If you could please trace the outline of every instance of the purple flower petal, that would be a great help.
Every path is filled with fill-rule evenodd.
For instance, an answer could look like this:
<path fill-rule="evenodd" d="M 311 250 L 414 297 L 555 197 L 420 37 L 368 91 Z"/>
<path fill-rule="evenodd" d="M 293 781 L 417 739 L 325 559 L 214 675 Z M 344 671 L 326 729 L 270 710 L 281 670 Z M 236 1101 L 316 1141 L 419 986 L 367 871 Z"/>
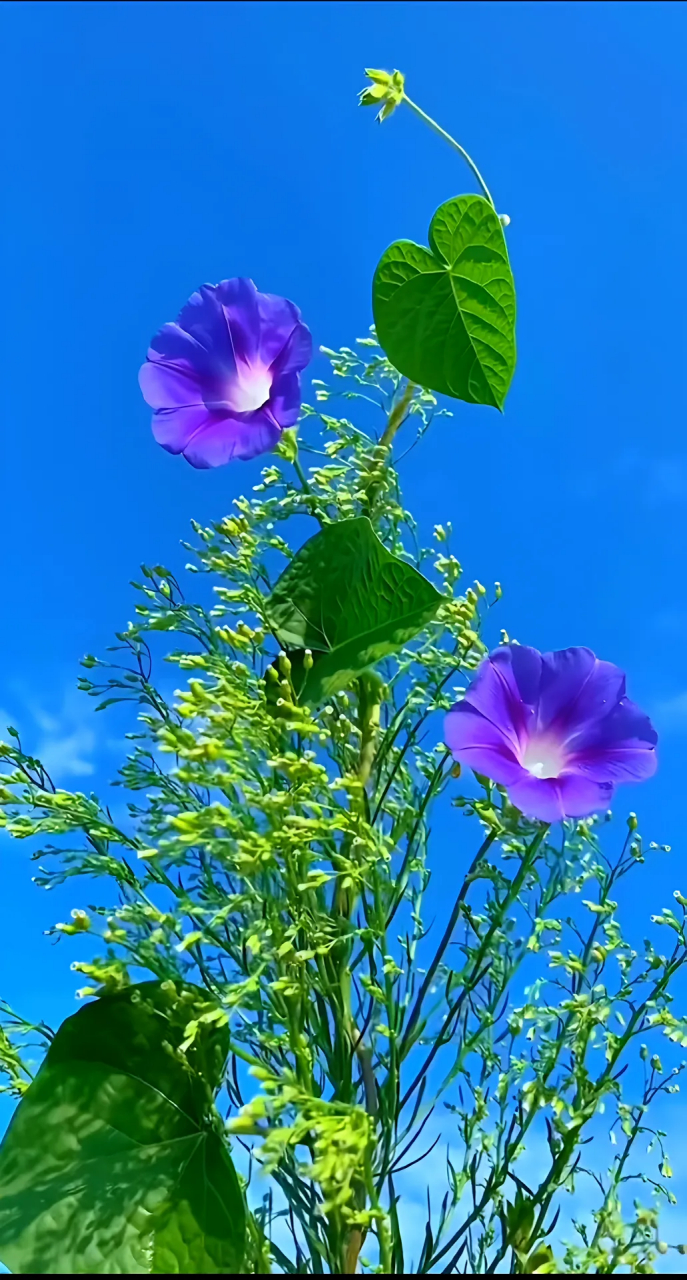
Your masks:
<path fill-rule="evenodd" d="M 270 398 L 270 409 L 276 419 L 283 428 L 291 427 L 298 421 L 301 405 L 300 380 L 298 373 L 286 373 L 278 376 L 273 382 Z"/>
<path fill-rule="evenodd" d="M 457 711 L 466 704 L 476 710 L 487 720 L 497 727 L 517 756 L 526 738 L 528 719 L 527 709 L 523 703 L 512 668 L 510 647 L 505 646 L 487 656 L 461 702 L 452 710 Z M 527 650 L 531 655 L 537 651 Z"/>
<path fill-rule="evenodd" d="M 205 363 L 209 355 L 214 369 L 230 374 L 235 370 L 236 360 L 233 342 L 220 296 L 220 286 L 203 285 L 198 291 L 194 292 L 179 313 L 175 327 L 187 334 L 193 341 L 187 358 Z M 173 339 L 166 325 L 150 344 L 166 358 L 170 355 L 169 344 Z M 204 354 L 198 357 L 197 348 Z M 250 288 L 247 295 L 250 300 Z"/>
<path fill-rule="evenodd" d="M 585 817 L 593 812 L 607 809 L 613 796 L 613 787 L 611 783 L 594 781 L 571 774 L 564 774 L 556 778 L 537 778 L 523 770 L 521 779 L 509 788 L 509 797 L 512 803 L 528 817 L 537 820 L 551 823 L 567 817 Z"/>
<path fill-rule="evenodd" d="M 625 697 L 625 675 L 614 664 L 599 661 L 588 648 L 575 648 L 543 655 L 528 647 L 504 645 L 486 658 L 465 695 L 446 717 L 445 737 L 454 757 L 508 788 L 512 802 L 526 814 L 544 821 L 584 816 L 609 803 L 616 782 L 644 780 L 656 770 L 656 733 L 646 715 Z"/>
<path fill-rule="evenodd" d="M 139 384 L 145 400 L 153 409 L 168 409 L 203 404 L 203 388 L 200 376 L 195 370 L 182 368 L 177 365 L 154 363 L 149 361 L 139 370 Z"/>
<path fill-rule="evenodd" d="M 153 338 L 147 353 L 147 361 L 162 369 L 170 368 L 180 370 L 205 381 L 209 380 L 212 385 L 219 384 L 228 376 L 228 370 L 222 366 L 215 355 L 204 347 L 195 337 L 181 329 L 177 323 L 166 323 Z"/>
<path fill-rule="evenodd" d="M 208 424 L 199 428 L 186 443 L 183 450 L 184 456 L 195 468 L 207 468 L 223 465 L 233 460 L 247 460 L 274 447 L 281 433 L 280 428 L 269 415 L 259 410 L 252 414 L 226 416 L 221 419 L 213 419 L 209 417 Z"/>
<path fill-rule="evenodd" d="M 576 771 L 591 779 L 606 778 L 618 782 L 642 781 L 653 775 L 657 767 L 656 744 L 659 738 L 646 713 L 624 696 L 609 713 L 595 722 L 590 720 L 568 745 L 574 750 L 569 761 Z"/>
<path fill-rule="evenodd" d="M 306 326 L 302 325 L 299 309 L 287 299 L 271 294 L 258 294 L 258 302 L 260 325 L 260 336 L 257 354 L 264 365 L 270 367 L 278 361 L 297 327 L 303 328 L 309 336 Z M 311 358 L 312 350 L 311 345 L 304 353 L 303 362 L 293 367 L 301 369 L 305 367 Z"/>
<path fill-rule="evenodd" d="M 229 337 L 234 359 L 238 362 L 250 363 L 260 357 L 261 326 L 260 297 L 252 279 L 237 278 L 221 282 L 216 288 L 216 296 L 222 310 L 225 324 Z"/>
<path fill-rule="evenodd" d="M 444 737 L 447 745 L 455 757 L 478 773 L 482 773 L 501 785 L 508 786 L 522 774 L 523 770 L 513 746 L 511 737 L 497 725 L 493 723 L 464 699 L 447 714 L 444 724 Z"/>
<path fill-rule="evenodd" d="M 286 344 L 270 364 L 271 368 L 275 375 L 287 375 L 301 370 L 309 363 L 312 356 L 312 335 L 305 325 L 298 323 L 293 330 Z"/>
<path fill-rule="evenodd" d="M 561 726 L 569 738 L 587 723 L 596 723 L 614 707 L 625 692 L 625 674 L 613 664 L 598 660 L 590 650 L 578 648 L 544 655 L 539 711 L 539 719 L 542 727 Z"/>
<path fill-rule="evenodd" d="M 194 467 L 218 466 L 233 459 L 248 459 L 275 446 L 282 430 L 297 423 L 300 410 L 300 373 L 312 356 L 311 336 L 294 304 L 283 298 L 259 293 L 251 280 L 234 278 L 215 286 L 205 285 L 191 296 L 175 323 L 165 324 L 153 339 L 138 379 L 145 398 L 154 410 L 153 429 L 156 440 L 170 452 L 182 453 Z"/>
<path fill-rule="evenodd" d="M 216 417 L 204 404 L 170 409 L 159 409 L 153 414 L 152 427 L 154 437 L 158 444 L 173 454 L 179 454 L 183 452 L 190 438 L 200 430 L 216 422 Z"/>

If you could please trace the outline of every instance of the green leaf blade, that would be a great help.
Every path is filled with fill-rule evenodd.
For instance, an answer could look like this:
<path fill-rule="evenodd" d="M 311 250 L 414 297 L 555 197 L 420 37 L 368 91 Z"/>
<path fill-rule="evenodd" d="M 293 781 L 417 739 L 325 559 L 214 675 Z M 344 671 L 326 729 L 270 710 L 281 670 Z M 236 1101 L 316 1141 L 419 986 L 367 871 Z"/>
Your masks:
<path fill-rule="evenodd" d="M 445 203 L 435 213 L 429 230 L 430 251 L 409 241 L 397 241 L 382 256 L 373 281 L 373 310 L 379 340 L 390 361 L 410 380 L 438 392 L 469 402 L 502 408 L 515 368 L 515 289 L 501 224 L 490 204 L 480 196 L 461 196 Z"/>
<path fill-rule="evenodd" d="M 316 662 L 309 672 L 302 672 L 301 699 L 315 704 L 345 686 L 365 669 L 398 649 L 435 617 L 443 596 L 412 566 L 392 555 L 377 538 L 368 517 L 358 517 L 327 526 L 304 545 L 284 572 L 269 599 L 268 610 L 274 632 L 287 650 L 312 649 Z"/>
<path fill-rule="evenodd" d="M 17 1109 L 0 1149 L 0 1258 L 12 1271 L 35 1273 L 216 1273 L 240 1271 L 243 1259 L 245 1211 L 241 1189 L 230 1157 L 212 1123 L 211 1097 L 219 1083 L 227 1048 L 226 1028 L 205 1030 L 184 1059 L 178 1051 L 188 1020 L 207 1003 L 204 993 L 185 986 L 181 1000 L 155 982 L 143 983 L 86 1005 L 60 1028 L 41 1069 Z"/>

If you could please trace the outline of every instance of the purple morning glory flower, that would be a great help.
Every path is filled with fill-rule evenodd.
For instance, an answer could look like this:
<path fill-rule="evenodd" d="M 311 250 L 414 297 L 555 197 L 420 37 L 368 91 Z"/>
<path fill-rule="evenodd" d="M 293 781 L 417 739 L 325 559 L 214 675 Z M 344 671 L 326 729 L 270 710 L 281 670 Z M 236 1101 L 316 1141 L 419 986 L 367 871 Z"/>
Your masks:
<path fill-rule="evenodd" d="M 615 783 L 641 781 L 655 773 L 657 735 L 646 715 L 625 696 L 625 674 L 614 664 L 597 659 L 591 650 L 581 647 L 543 654 L 526 646 L 504 645 L 487 656 L 462 700 L 454 706 L 445 718 L 445 740 L 455 759 L 507 788 L 511 802 L 530 818 L 550 822 L 567 817 L 583 817 L 609 806 Z"/>
<path fill-rule="evenodd" d="M 181 453 L 196 468 L 216 467 L 235 459 L 249 459 L 274 447 L 284 429 L 295 425 L 300 412 L 300 373 L 312 358 L 312 338 L 294 303 L 275 295 L 259 293 L 251 280 L 239 278 L 201 287 L 188 301 L 174 323 L 166 323 L 153 339 L 138 377 L 145 400 L 154 409 L 152 427 L 156 441 L 173 454 Z"/>

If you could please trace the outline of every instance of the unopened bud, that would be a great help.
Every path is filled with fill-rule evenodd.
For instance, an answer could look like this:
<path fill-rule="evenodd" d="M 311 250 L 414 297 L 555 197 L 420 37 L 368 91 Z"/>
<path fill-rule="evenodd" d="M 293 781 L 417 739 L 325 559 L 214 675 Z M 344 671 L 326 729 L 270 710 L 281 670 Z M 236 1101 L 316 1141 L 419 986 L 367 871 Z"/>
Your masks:
<path fill-rule="evenodd" d="M 632 812 L 628 815 L 627 822 L 627 826 L 630 831 L 635 831 L 638 826 L 638 821 L 636 813 Z"/>
<path fill-rule="evenodd" d="M 382 70 L 366 69 L 365 74 L 373 82 L 359 94 L 359 104 L 363 106 L 380 106 L 376 119 L 380 122 L 386 119 L 403 100 L 404 92 L 404 76 L 397 70 L 391 73 Z"/>
<path fill-rule="evenodd" d="M 288 428 L 283 431 L 275 450 L 276 453 L 290 462 L 295 462 L 298 454 L 298 441 L 296 428 Z"/>
<path fill-rule="evenodd" d="M 501 224 L 504 228 L 509 226 L 511 221 L 509 215 L 504 214 L 499 215 L 499 220 Z"/>
<path fill-rule="evenodd" d="M 313 668 L 313 661 L 314 663 L 312 652 L 310 649 L 306 649 L 304 653 L 303 664 L 305 670 L 308 671 Z"/>

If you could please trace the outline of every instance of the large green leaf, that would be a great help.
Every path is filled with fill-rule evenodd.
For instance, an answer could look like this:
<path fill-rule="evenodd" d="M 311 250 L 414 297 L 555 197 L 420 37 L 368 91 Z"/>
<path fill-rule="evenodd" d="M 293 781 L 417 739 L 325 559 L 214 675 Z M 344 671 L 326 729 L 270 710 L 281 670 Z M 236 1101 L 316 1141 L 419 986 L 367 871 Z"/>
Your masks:
<path fill-rule="evenodd" d="M 415 568 L 391 554 L 380 542 L 366 516 L 328 524 L 301 548 L 277 583 L 267 604 L 270 622 L 277 637 L 303 673 L 300 697 L 313 705 L 345 686 L 367 667 L 400 648 L 435 616 L 443 597 Z M 296 651 L 311 649 L 315 660 L 311 671 L 304 672 Z"/>
<path fill-rule="evenodd" d="M 444 203 L 435 213 L 429 229 L 429 250 L 410 241 L 397 241 L 383 254 L 375 273 L 373 285 L 373 311 L 378 338 L 391 363 L 413 382 L 462 400 L 502 408 L 515 368 L 515 291 L 501 222 L 491 205 L 483 197 L 466 194 Z"/>
<path fill-rule="evenodd" d="M 0 1150 L 0 1258 L 10 1270 L 21 1273 L 229 1273 L 242 1270 L 245 1216 L 243 1197 L 231 1159 L 213 1121 L 213 1095 L 220 1082 L 228 1047 L 227 1030 L 201 1024 L 199 1037 L 185 1056 L 178 1051 L 188 1023 L 209 1000 L 195 987 L 146 982 L 89 1003 L 62 1024 L 35 1079 L 17 1108 Z"/>

